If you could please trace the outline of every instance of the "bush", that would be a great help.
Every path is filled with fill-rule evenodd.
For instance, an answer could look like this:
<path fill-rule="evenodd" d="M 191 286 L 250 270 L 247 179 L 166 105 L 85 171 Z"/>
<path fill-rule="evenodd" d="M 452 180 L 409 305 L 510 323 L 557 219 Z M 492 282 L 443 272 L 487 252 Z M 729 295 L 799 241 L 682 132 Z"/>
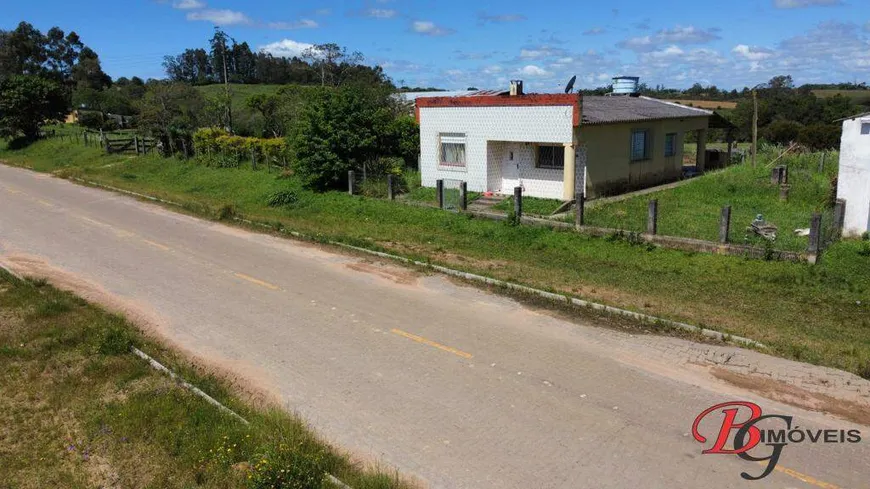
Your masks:
<path fill-rule="evenodd" d="M 200 160 L 210 166 L 225 167 L 237 167 L 244 162 L 248 162 L 253 154 L 259 164 L 277 164 L 282 166 L 288 157 L 288 149 L 287 142 L 281 138 L 257 138 L 232 135 L 220 128 L 203 128 L 195 131 L 192 138 L 195 152 Z"/>
<path fill-rule="evenodd" d="M 790 120 L 776 120 L 771 123 L 764 129 L 763 136 L 765 139 L 776 144 L 787 145 L 792 142 L 796 141 L 804 126 L 798 122 Z"/>
<path fill-rule="evenodd" d="M 841 130 L 840 126 L 827 124 L 815 124 L 803 128 L 798 137 L 798 142 L 807 147 L 813 150 L 821 150 L 834 149 L 838 148 L 840 143 Z"/>
<path fill-rule="evenodd" d="M 274 193 L 268 198 L 267 205 L 270 207 L 280 207 L 292 205 L 298 202 L 298 196 L 296 192 L 292 190 L 281 190 Z"/>

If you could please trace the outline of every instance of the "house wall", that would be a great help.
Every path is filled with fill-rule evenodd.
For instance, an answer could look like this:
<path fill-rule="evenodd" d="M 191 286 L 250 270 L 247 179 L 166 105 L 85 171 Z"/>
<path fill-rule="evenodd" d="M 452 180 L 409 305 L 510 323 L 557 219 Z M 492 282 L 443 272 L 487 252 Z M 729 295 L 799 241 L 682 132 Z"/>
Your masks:
<path fill-rule="evenodd" d="M 586 148 L 586 194 L 588 198 L 593 198 L 621 193 L 638 188 L 647 187 L 679 179 L 682 173 L 683 145 L 686 133 L 708 127 L 708 117 L 673 119 L 631 123 L 593 125 L 581 126 L 579 132 L 579 143 Z M 649 159 L 633 162 L 630 158 L 630 142 L 632 130 L 649 129 L 652 143 Z M 676 154 L 670 157 L 664 157 L 665 139 L 667 133 L 677 133 Z"/>
<path fill-rule="evenodd" d="M 524 145 L 510 143 L 572 143 L 574 135 L 573 106 L 526 106 L 504 107 L 495 106 L 419 107 L 421 152 L 420 167 L 423 186 L 434 187 L 437 179 L 454 179 L 467 181 L 469 191 L 496 191 L 504 187 L 503 162 L 508 155 L 509 147 L 520 148 L 521 151 L 514 150 L 515 157 L 525 158 Z M 442 133 L 465 133 L 466 145 L 466 164 L 465 168 L 447 167 L 440 165 L 440 137 Z M 527 195 L 533 195 L 540 186 L 524 178 L 524 185 L 528 187 Z M 553 198 L 561 198 L 561 170 L 559 170 L 559 193 L 545 196 Z M 543 175 L 550 190 L 552 175 Z"/>
<path fill-rule="evenodd" d="M 535 168 L 537 145 L 532 143 L 526 143 L 506 142 L 501 144 L 503 151 L 494 166 L 501 166 L 501 180 L 498 188 L 490 188 L 490 190 L 506 194 L 512 194 L 514 187 L 521 186 L 525 196 L 555 199 L 561 199 L 563 194 L 563 182 L 564 170 L 560 169 Z M 560 144 L 559 151 L 564 151 Z M 511 161 L 511 151 L 514 155 Z"/>
<path fill-rule="evenodd" d="M 839 161 L 838 191 L 837 198 L 846 200 L 844 227 L 844 236 L 857 236 L 870 230 L 870 117 L 865 117 L 844 121 L 843 125 Z"/>

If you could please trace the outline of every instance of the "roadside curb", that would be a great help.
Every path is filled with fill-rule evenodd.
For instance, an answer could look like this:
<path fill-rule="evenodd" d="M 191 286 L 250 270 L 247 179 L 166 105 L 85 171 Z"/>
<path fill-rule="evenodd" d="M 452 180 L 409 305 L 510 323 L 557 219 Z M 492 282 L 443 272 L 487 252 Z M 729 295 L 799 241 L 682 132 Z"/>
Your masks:
<path fill-rule="evenodd" d="M 632 311 L 518 284 L 458 270 L 401 256 L 330 240 L 318 240 L 306 234 L 235 216 L 233 220 L 253 226 L 259 227 L 309 241 L 320 241 L 328 244 L 387 259 L 430 269 L 445 274 L 493 286 L 501 287 L 540 297 L 555 302 L 575 306 L 624 317 L 648 324 L 669 327 L 697 334 L 720 341 L 733 343 L 744 346 L 766 349 L 765 345 L 754 340 L 688 324 Z M 72 181 L 141 198 L 152 201 L 183 208 L 183 204 L 75 177 L 67 177 Z"/>

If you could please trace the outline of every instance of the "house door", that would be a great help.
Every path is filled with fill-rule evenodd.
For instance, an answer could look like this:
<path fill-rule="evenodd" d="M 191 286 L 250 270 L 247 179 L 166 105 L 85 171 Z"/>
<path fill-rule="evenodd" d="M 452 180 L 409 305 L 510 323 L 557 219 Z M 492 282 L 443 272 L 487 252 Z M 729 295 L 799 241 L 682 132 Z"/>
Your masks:
<path fill-rule="evenodd" d="M 512 147 L 508 147 L 504 154 L 504 155 L 501 167 L 502 171 L 501 193 L 511 193 L 514 187 L 518 186 L 520 181 L 519 160 L 516 149 Z"/>

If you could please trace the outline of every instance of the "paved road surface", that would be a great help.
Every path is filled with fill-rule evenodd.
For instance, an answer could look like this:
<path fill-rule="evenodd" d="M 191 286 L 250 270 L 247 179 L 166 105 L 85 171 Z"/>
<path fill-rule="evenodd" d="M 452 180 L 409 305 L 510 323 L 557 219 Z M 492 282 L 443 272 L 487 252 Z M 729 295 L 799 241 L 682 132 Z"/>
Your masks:
<path fill-rule="evenodd" d="M 178 214 L 119 195 L 0 165 L 0 261 L 19 270 L 51 275 L 58 281 L 76 285 L 88 296 L 122 307 L 189 352 L 236 372 L 281 397 L 329 439 L 358 454 L 398 468 L 438 488 L 623 488 L 870 487 L 870 453 L 865 442 L 855 445 L 787 445 L 781 460 L 782 470 L 755 484 L 740 479 L 739 472 L 761 469 L 732 455 L 700 455 L 701 446 L 688 435 L 693 418 L 710 405 L 737 398 L 759 401 L 766 411 L 795 415 L 801 428 L 855 428 L 850 423 L 778 404 L 710 379 L 705 373 L 669 366 L 635 355 L 620 355 L 619 342 L 633 340 L 628 334 L 565 321 L 470 287 L 457 285 L 439 276 L 422 276 L 397 267 L 377 265 L 301 243 L 248 232 Z"/>

